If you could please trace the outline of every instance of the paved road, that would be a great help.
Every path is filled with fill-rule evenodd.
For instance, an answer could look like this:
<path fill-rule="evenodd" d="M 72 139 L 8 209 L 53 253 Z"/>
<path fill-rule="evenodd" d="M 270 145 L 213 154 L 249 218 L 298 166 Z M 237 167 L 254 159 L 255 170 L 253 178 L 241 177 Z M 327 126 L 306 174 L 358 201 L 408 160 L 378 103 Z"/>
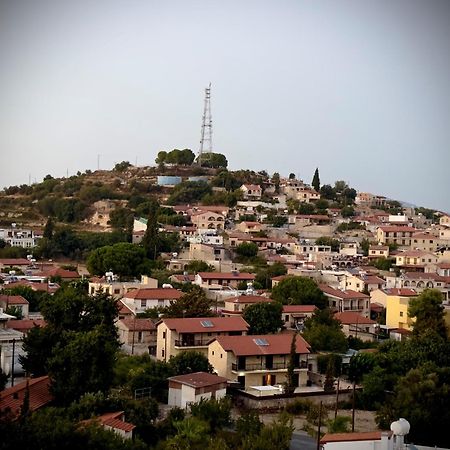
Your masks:
<path fill-rule="evenodd" d="M 316 440 L 309 436 L 306 432 L 302 431 L 294 431 L 291 442 L 290 450 L 316 450 L 317 446 Z"/>

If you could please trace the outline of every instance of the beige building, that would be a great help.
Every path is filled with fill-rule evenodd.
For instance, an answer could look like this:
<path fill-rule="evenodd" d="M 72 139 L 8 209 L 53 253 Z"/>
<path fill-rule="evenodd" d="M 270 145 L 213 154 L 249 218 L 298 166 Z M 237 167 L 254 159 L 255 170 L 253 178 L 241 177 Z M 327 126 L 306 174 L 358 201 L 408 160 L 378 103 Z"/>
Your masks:
<path fill-rule="evenodd" d="M 389 256 L 389 248 L 388 246 L 380 245 L 371 245 L 369 246 L 368 257 L 369 259 L 388 258 Z"/>
<path fill-rule="evenodd" d="M 407 226 L 398 226 L 394 225 L 392 226 L 386 226 L 378 227 L 377 232 L 377 239 L 379 243 L 384 244 L 394 244 L 405 247 L 410 247 L 413 235 L 418 231 L 415 228 Z"/>
<path fill-rule="evenodd" d="M 193 350 L 201 352 L 207 356 L 208 352 L 208 344 L 215 336 L 241 335 L 246 334 L 249 326 L 241 316 L 236 317 L 217 317 L 195 318 L 172 318 L 162 319 L 157 325 L 157 359 L 166 361 L 183 351 L 189 350 Z"/>
<path fill-rule="evenodd" d="M 411 244 L 411 250 L 417 250 L 434 253 L 438 249 L 439 245 L 439 239 L 438 237 L 426 232 L 415 233 L 412 237 Z"/>
<path fill-rule="evenodd" d="M 226 378 L 231 381 L 238 381 L 246 390 L 254 386 L 267 386 L 280 385 L 286 382 L 288 365 L 290 360 L 290 349 L 293 336 L 290 332 L 285 334 L 268 335 L 230 336 L 219 336 L 212 341 L 208 348 L 208 358 L 218 375 Z M 308 375 L 308 356 L 310 352 L 310 346 L 300 335 L 296 335 L 295 376 L 295 387 L 306 386 Z"/>
<path fill-rule="evenodd" d="M 395 255 L 396 261 L 395 263 L 397 267 L 417 269 L 421 269 L 424 270 L 425 266 L 433 264 L 437 264 L 439 258 L 434 254 L 426 251 L 416 250 L 411 250 L 402 252 Z"/>
<path fill-rule="evenodd" d="M 242 315 L 245 308 L 251 305 L 259 303 L 268 303 L 272 302 L 272 299 L 266 297 L 254 295 L 239 295 L 241 296 L 225 298 L 224 303 L 224 307 L 222 310 L 222 315 L 229 316 Z"/>
<path fill-rule="evenodd" d="M 179 290 L 170 287 L 168 288 L 143 288 L 130 291 L 126 293 L 122 299 L 122 302 L 132 310 L 135 314 L 144 312 L 148 309 L 159 307 L 168 307 L 173 302 L 175 302 L 184 294 Z"/>
<path fill-rule="evenodd" d="M 201 400 L 216 399 L 218 400 L 226 396 L 227 379 L 216 375 L 204 372 L 197 372 L 188 374 L 171 377 L 169 379 L 169 384 L 168 405 L 184 408 L 191 404 L 199 402 Z"/>
<path fill-rule="evenodd" d="M 441 226 L 450 227 L 450 216 L 449 214 L 445 214 L 439 218 L 439 223 Z"/>
<path fill-rule="evenodd" d="M 296 329 L 302 332 L 304 325 L 304 323 L 307 318 L 311 317 L 317 308 L 315 305 L 284 305 L 282 312 L 282 319 L 284 323 L 285 328 L 292 329 Z"/>
<path fill-rule="evenodd" d="M 211 211 L 201 211 L 192 214 L 191 218 L 192 224 L 199 230 L 209 230 L 213 229 L 216 230 L 220 230 L 220 231 L 224 229 L 224 225 L 225 219 L 224 215 L 217 212 Z"/>
<path fill-rule="evenodd" d="M 147 318 L 132 318 L 118 320 L 116 323 L 118 330 L 119 340 L 122 345 L 122 350 L 129 354 L 148 354 L 156 356 L 156 327 L 152 320 Z"/>
<path fill-rule="evenodd" d="M 329 305 L 332 310 L 337 312 L 350 311 L 358 312 L 359 313 L 366 317 L 370 317 L 370 296 L 363 293 L 351 290 L 336 289 L 324 284 L 320 284 L 319 287 L 328 299 Z"/>
<path fill-rule="evenodd" d="M 259 185 L 245 184 L 240 187 L 240 189 L 243 193 L 244 200 L 245 199 L 252 200 L 256 200 L 261 198 L 262 194 L 262 189 Z"/>
<path fill-rule="evenodd" d="M 195 279 L 194 283 L 198 285 L 203 288 L 210 289 L 222 289 L 226 287 L 230 287 L 236 289 L 241 281 L 248 282 L 253 282 L 255 278 L 255 274 L 245 273 L 241 273 L 238 271 L 233 271 L 228 273 L 214 272 L 201 272 L 197 273 Z"/>
<path fill-rule="evenodd" d="M 265 225 L 259 222 L 249 221 L 242 221 L 235 226 L 236 230 L 243 233 L 257 233 L 262 231 L 266 229 Z"/>
<path fill-rule="evenodd" d="M 341 322 L 342 330 L 347 337 L 351 337 L 358 338 L 364 341 L 371 341 L 375 340 L 378 327 L 376 321 L 369 318 L 363 316 L 358 313 L 350 311 L 343 311 L 345 312 L 336 313 L 334 317 Z"/>
<path fill-rule="evenodd" d="M 99 278 L 97 277 L 92 278 L 88 286 L 89 295 L 94 295 L 98 292 L 102 292 L 119 299 L 129 292 L 141 288 L 158 288 L 158 281 L 143 274 L 140 282 L 119 282 L 117 276 L 111 275 L 111 276 Z"/>
<path fill-rule="evenodd" d="M 358 276 L 354 275 L 345 278 L 345 289 L 353 290 L 358 292 L 362 292 L 366 291 L 370 292 L 374 290 L 383 288 L 386 283 L 382 278 L 372 275 L 367 275 L 363 274 Z"/>
<path fill-rule="evenodd" d="M 189 245 L 189 260 L 202 260 L 207 262 L 212 261 L 224 261 L 228 259 L 226 255 L 225 248 L 222 246 L 213 245 L 204 243 L 195 243 L 191 242 Z"/>

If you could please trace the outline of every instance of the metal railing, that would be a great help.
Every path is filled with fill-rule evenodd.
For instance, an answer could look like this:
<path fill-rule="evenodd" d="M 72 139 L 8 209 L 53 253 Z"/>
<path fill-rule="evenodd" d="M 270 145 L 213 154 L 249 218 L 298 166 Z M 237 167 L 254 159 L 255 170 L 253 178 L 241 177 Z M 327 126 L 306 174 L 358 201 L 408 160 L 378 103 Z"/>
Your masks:
<path fill-rule="evenodd" d="M 265 370 L 263 371 L 272 370 L 280 370 L 287 369 L 289 365 L 289 362 L 282 362 L 278 363 L 274 363 L 268 365 L 264 363 L 258 363 L 241 365 L 237 363 L 232 363 L 232 371 L 250 371 Z M 305 361 L 301 361 L 299 364 L 294 367 L 297 369 L 307 368 L 307 364 Z"/>
<path fill-rule="evenodd" d="M 212 337 L 209 339 L 204 339 L 184 341 L 185 340 L 175 340 L 175 346 L 178 347 L 191 347 L 208 346 L 209 342 L 213 339 Z"/>

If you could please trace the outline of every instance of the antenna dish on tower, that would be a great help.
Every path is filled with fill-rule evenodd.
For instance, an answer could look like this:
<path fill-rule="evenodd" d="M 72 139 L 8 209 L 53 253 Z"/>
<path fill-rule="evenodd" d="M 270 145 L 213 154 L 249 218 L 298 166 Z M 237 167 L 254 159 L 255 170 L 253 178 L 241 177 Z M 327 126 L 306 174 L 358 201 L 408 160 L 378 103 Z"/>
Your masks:
<path fill-rule="evenodd" d="M 209 85 L 205 90 L 204 109 L 202 118 L 201 135 L 199 153 L 198 158 L 198 162 L 201 167 L 203 153 L 205 152 L 212 153 L 212 127 L 211 104 L 210 100 L 211 98 L 211 82 Z"/>

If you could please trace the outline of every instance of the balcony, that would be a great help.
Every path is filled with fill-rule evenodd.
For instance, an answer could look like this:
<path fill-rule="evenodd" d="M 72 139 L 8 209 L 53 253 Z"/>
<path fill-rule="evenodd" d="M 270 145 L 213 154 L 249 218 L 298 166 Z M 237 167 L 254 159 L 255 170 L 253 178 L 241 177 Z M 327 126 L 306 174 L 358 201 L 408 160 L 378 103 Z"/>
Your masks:
<path fill-rule="evenodd" d="M 209 343 L 213 338 L 212 336 L 208 339 L 190 340 L 186 341 L 182 340 L 175 340 L 175 347 L 181 347 L 185 348 L 192 347 L 207 347 Z"/>
<path fill-rule="evenodd" d="M 287 370 L 289 362 L 274 363 L 268 366 L 261 362 L 262 363 L 249 364 L 245 364 L 245 366 L 234 363 L 232 365 L 232 371 L 239 372 L 262 371 L 266 371 Z M 307 365 L 306 361 L 301 361 L 300 364 L 295 367 L 295 369 L 306 369 Z"/>

